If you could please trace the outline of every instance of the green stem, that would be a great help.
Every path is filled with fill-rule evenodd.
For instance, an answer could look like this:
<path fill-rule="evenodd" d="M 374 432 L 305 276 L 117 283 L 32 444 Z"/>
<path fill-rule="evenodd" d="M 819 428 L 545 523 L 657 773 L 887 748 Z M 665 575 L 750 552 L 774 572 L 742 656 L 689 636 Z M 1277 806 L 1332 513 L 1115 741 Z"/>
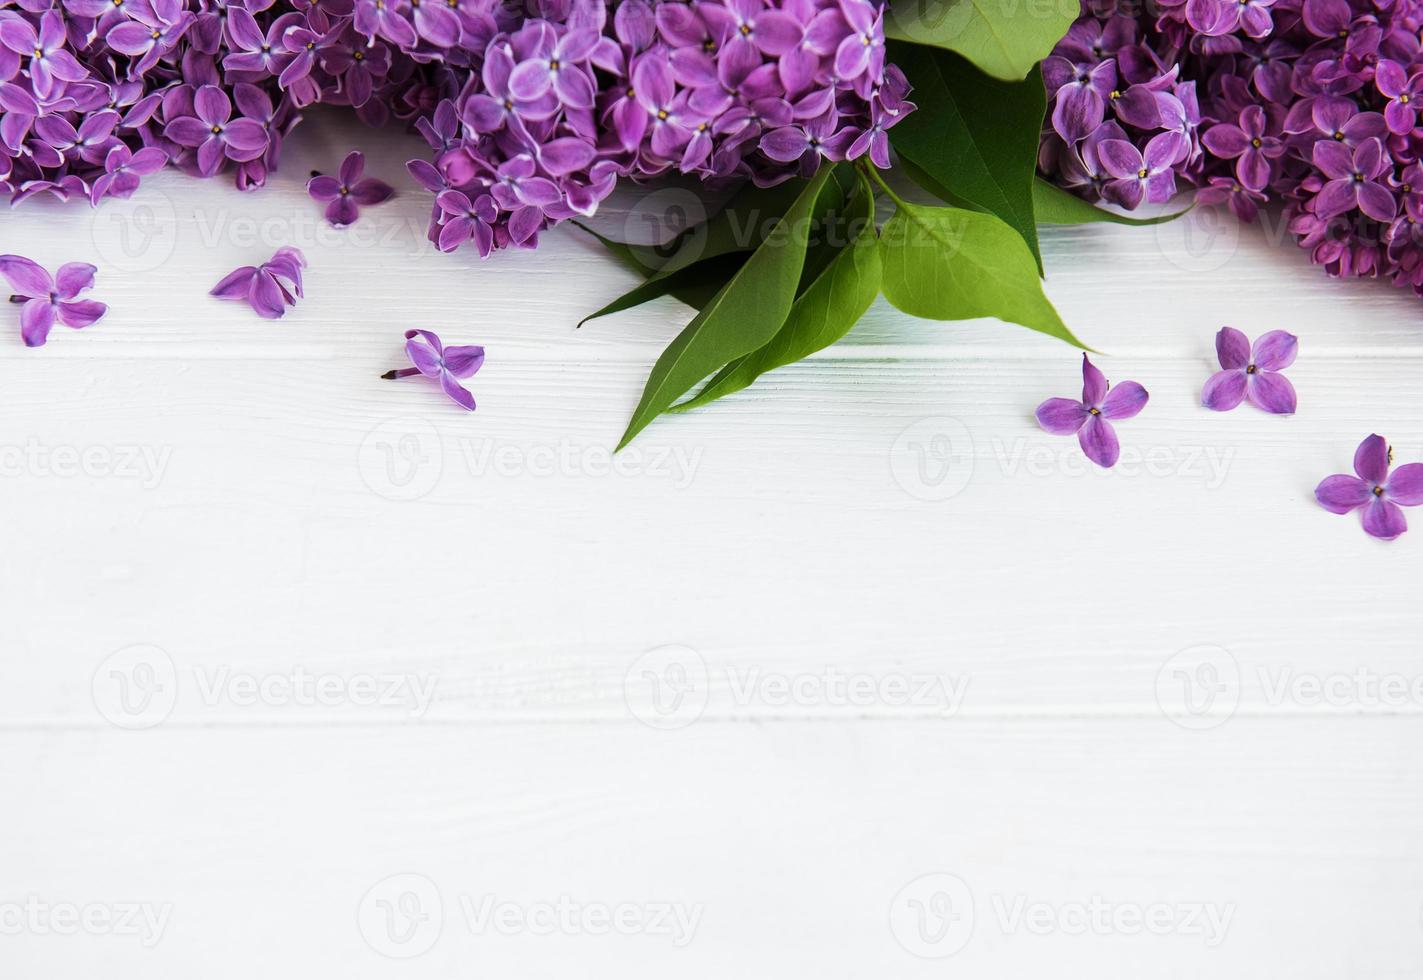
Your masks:
<path fill-rule="evenodd" d="M 886 183 L 880 175 L 877 168 L 861 162 L 858 165 L 861 173 L 867 176 L 882 189 L 889 198 L 899 207 L 904 208 L 906 204 Z"/>

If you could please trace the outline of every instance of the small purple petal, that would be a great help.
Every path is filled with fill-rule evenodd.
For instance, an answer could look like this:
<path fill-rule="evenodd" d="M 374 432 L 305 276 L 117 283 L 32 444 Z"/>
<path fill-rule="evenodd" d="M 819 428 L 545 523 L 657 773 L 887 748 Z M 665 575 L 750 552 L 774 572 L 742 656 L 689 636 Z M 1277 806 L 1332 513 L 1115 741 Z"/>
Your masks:
<path fill-rule="evenodd" d="M 47 297 L 53 286 L 53 282 L 47 271 L 31 260 L 20 255 L 0 255 L 0 272 L 16 292 L 22 295 L 33 297 Z"/>
<path fill-rule="evenodd" d="M 56 296 L 60 299 L 71 299 L 85 289 L 92 287 L 97 267 L 87 263 L 67 263 L 59 268 L 54 279 Z"/>
<path fill-rule="evenodd" d="M 108 307 L 103 303 L 90 300 L 62 302 L 56 303 L 58 319 L 65 325 L 71 328 L 78 329 L 91 325 L 106 314 Z"/>
<path fill-rule="evenodd" d="M 439 377 L 442 371 L 440 354 L 437 348 L 433 348 L 429 343 L 412 338 L 407 340 L 406 349 L 407 356 L 415 367 L 423 374 L 432 378 Z"/>
<path fill-rule="evenodd" d="M 1078 432 L 1088 415 L 1087 409 L 1078 401 L 1066 398 L 1051 398 L 1039 405 L 1035 414 L 1040 427 L 1045 431 L 1054 435 L 1068 435 Z"/>
<path fill-rule="evenodd" d="M 36 347 L 44 345 L 54 323 L 55 315 L 54 305 L 46 299 L 31 299 L 21 309 L 21 335 L 26 347 Z"/>
<path fill-rule="evenodd" d="M 339 195 L 330 202 L 325 210 L 325 218 L 331 224 L 338 227 L 350 226 L 359 218 L 359 210 L 356 204 L 349 195 Z"/>
<path fill-rule="evenodd" d="M 252 280 L 258 271 L 254 266 L 245 266 L 237 269 L 230 273 L 217 283 L 210 291 L 210 295 L 225 299 L 245 299 L 249 293 Z"/>
<path fill-rule="evenodd" d="M 352 187 L 350 196 L 356 203 L 362 206 L 370 206 L 379 204 L 391 198 L 394 194 L 393 188 L 382 181 L 369 177 Z"/>
<path fill-rule="evenodd" d="M 1103 373 L 1094 365 L 1090 361 L 1088 357 L 1084 352 L 1082 365 L 1083 381 L 1082 404 L 1088 408 L 1100 406 L 1108 391 L 1108 383 Z"/>
<path fill-rule="evenodd" d="M 1417 506 L 1423 504 L 1423 463 L 1410 463 L 1398 467 L 1390 474 L 1386 488 L 1388 498 L 1399 504 L 1407 506 Z"/>
<path fill-rule="evenodd" d="M 482 366 L 486 352 L 482 346 L 451 346 L 444 349 L 444 359 L 446 370 L 455 377 L 461 379 L 468 378 L 477 372 Z"/>
<path fill-rule="evenodd" d="M 1110 390 L 1101 405 L 1101 412 L 1105 418 L 1116 421 L 1129 419 L 1136 416 L 1145 406 L 1150 396 L 1143 386 L 1133 380 L 1121 383 Z"/>
<path fill-rule="evenodd" d="M 272 319 L 282 318 L 286 311 L 286 298 L 280 285 L 270 273 L 258 270 L 252 281 L 249 297 L 249 301 L 254 311 L 263 318 Z"/>
<path fill-rule="evenodd" d="M 445 394 L 466 410 L 473 411 L 476 407 L 475 399 L 471 393 L 460 385 L 450 372 L 443 370 L 440 374 L 440 385 Z"/>
<path fill-rule="evenodd" d="M 1234 328 L 1227 326 L 1220 329 L 1216 336 L 1216 349 L 1220 366 L 1224 369 L 1244 369 L 1250 364 L 1251 346 L 1245 334 Z"/>
<path fill-rule="evenodd" d="M 1239 406 L 1245 396 L 1248 383 L 1245 371 L 1241 369 L 1228 369 L 1215 373 L 1207 382 L 1202 393 L 1202 404 L 1212 411 L 1229 411 Z"/>
<path fill-rule="evenodd" d="M 1385 439 L 1377 434 L 1371 434 L 1358 446 L 1354 458 L 1354 468 L 1359 477 L 1372 485 L 1381 486 L 1386 483 L 1390 466 L 1389 449 Z"/>
<path fill-rule="evenodd" d="M 1078 433 L 1079 442 L 1083 451 L 1089 459 L 1101 466 L 1108 468 L 1114 466 L 1120 456 L 1120 446 L 1112 424 L 1100 415 L 1090 415 Z"/>
<path fill-rule="evenodd" d="M 1316 487 L 1315 496 L 1321 506 L 1335 514 L 1345 514 L 1367 503 L 1372 496 L 1370 485 L 1354 476 L 1345 474 L 1336 474 L 1326 478 Z"/>
<path fill-rule="evenodd" d="M 340 196 L 340 182 L 335 178 L 328 175 L 320 175 L 310 178 L 307 187 L 309 195 L 318 202 L 326 203 L 334 200 Z"/>
<path fill-rule="evenodd" d="M 1363 526 L 1365 531 L 1372 536 L 1385 540 L 1392 540 L 1404 533 L 1407 529 L 1407 520 L 1401 508 L 1393 502 L 1379 498 L 1375 498 L 1365 506 L 1363 517 Z"/>
<path fill-rule="evenodd" d="M 344 159 L 339 169 L 339 179 L 342 184 L 349 187 L 355 185 L 360 179 L 364 170 L 364 155 L 359 151 L 352 150 Z"/>
<path fill-rule="evenodd" d="M 1283 330 L 1274 330 L 1263 335 L 1255 342 L 1251 356 L 1255 365 L 1263 370 L 1275 372 L 1284 370 L 1294 364 L 1298 351 L 1298 337 Z"/>
<path fill-rule="evenodd" d="M 1297 395 L 1291 382 L 1282 374 L 1261 371 L 1247 376 L 1248 382 L 1246 397 L 1255 406 L 1272 414 L 1288 415 L 1295 413 L 1297 406 Z"/>

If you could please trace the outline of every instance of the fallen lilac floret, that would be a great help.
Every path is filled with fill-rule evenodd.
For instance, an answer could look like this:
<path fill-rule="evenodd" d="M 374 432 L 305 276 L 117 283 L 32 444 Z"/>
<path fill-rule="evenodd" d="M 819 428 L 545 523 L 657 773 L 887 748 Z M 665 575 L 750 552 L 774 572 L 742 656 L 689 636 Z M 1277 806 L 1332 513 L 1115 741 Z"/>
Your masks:
<path fill-rule="evenodd" d="M 213 287 L 209 294 L 222 299 L 244 301 L 262 318 L 277 319 L 285 315 L 287 306 L 294 306 L 297 298 L 304 296 L 301 271 L 307 264 L 301 251 L 293 247 L 285 247 L 278 250 L 271 259 L 259 266 L 243 266 L 231 272 Z"/>

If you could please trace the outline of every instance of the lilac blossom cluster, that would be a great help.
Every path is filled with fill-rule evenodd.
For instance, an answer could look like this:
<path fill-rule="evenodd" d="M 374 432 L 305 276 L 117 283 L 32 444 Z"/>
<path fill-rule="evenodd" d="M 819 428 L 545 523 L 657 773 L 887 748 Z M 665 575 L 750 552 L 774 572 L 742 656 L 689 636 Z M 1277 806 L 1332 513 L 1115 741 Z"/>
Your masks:
<path fill-rule="evenodd" d="M 813 173 L 822 162 L 870 157 L 880 167 L 889 166 L 887 129 L 911 109 L 904 75 L 885 63 L 881 9 L 872 0 L 705 0 L 695 3 L 624 0 L 608 16 L 603 4 L 573 5 L 494 36 L 473 61 L 469 81 L 416 124 L 436 154 L 434 164 L 414 160 L 408 167 L 418 181 L 437 195 L 429 236 L 445 251 L 471 242 L 482 255 L 507 244 L 532 245 L 541 229 L 568 217 L 592 214 L 620 177 L 646 179 L 674 171 L 712 181 L 752 180 L 763 185 Z"/>
<path fill-rule="evenodd" d="M 1418 0 L 1171 0 L 1147 12 L 1113 0 L 1084 0 L 1084 12 L 1042 67 L 1050 98 L 1050 117 L 1041 146 L 1039 167 L 1052 180 L 1085 196 L 1130 208 L 1168 200 L 1178 189 L 1190 189 L 1199 204 L 1227 204 L 1241 220 L 1254 221 L 1266 205 L 1279 205 L 1289 233 L 1333 276 L 1386 277 L 1423 295 L 1423 134 L 1417 114 L 1423 106 L 1423 3 Z"/>
<path fill-rule="evenodd" d="M 609 7 L 600 0 L 407 0 L 58 0 L 8 0 L 0 13 L 0 189 L 18 200 L 42 193 L 99 200 L 132 195 L 142 178 L 168 164 L 203 177 L 229 172 L 243 190 L 260 186 L 278 163 L 283 139 L 315 102 L 349 106 L 365 122 L 378 126 L 394 119 L 418 129 L 433 149 L 433 161 L 412 161 L 409 170 L 436 197 L 429 238 L 445 250 L 471 241 L 482 255 L 508 244 L 533 245 L 540 229 L 570 216 L 591 214 L 619 177 L 647 178 L 672 171 L 718 180 L 751 179 L 764 184 L 813 172 L 821 162 L 867 157 L 888 166 L 887 129 L 911 108 L 904 75 L 885 63 L 881 0 L 624 0 Z"/>

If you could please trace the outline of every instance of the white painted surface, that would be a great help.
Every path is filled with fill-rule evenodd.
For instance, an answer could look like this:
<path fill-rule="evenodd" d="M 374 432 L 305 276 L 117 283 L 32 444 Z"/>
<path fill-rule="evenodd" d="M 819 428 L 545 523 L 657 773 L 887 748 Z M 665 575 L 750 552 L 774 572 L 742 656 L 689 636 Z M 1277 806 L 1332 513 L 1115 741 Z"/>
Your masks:
<path fill-rule="evenodd" d="M 8 321 L 0 358 L 6 547 L 0 589 L 7 630 L 0 682 L 0 974 L 8 978 L 493 977 L 1415 977 L 1423 948 L 1423 769 L 1419 642 L 1423 526 L 1388 546 L 1314 505 L 1311 488 L 1378 430 L 1408 459 L 1423 459 L 1420 302 L 1382 284 L 1332 283 L 1256 230 L 1194 225 L 1056 230 L 1044 236 L 1049 292 L 1111 378 L 1145 383 L 1152 403 L 1119 429 L 1127 456 L 1110 475 L 1083 466 L 1073 440 L 1044 436 L 1031 420 L 1037 401 L 1081 386 L 1073 351 L 1015 326 L 917 322 L 879 303 L 844 343 L 705 411 L 658 422 L 604 473 L 650 364 L 687 315 L 670 300 L 574 332 L 578 318 L 632 281 L 573 230 L 490 262 L 432 252 L 419 240 L 428 204 L 399 167 L 419 146 L 314 121 L 296 142 L 275 185 L 256 195 L 166 174 L 127 206 L 28 206 L 3 217 L 3 246 L 46 263 L 95 260 L 108 319 L 30 352 Z M 1207 413 L 1197 402 L 1220 325 L 1300 334 L 1298 417 Z M 343 235 L 323 230 L 299 179 L 355 145 L 405 193 Z M 422 381 L 383 382 L 411 325 L 489 348 L 470 417 Z M 204 295 L 219 276 L 291 242 L 309 254 L 308 298 L 277 324 Z M 330 685 L 326 704 L 297 704 L 283 685 L 293 676 Z M 163 923 L 89 921 L 67 929 L 66 913 L 124 917 L 134 907 Z M 85 473 L 57 476 L 70 451 L 92 450 Z M 368 681 L 399 703 L 364 705 Z"/>

